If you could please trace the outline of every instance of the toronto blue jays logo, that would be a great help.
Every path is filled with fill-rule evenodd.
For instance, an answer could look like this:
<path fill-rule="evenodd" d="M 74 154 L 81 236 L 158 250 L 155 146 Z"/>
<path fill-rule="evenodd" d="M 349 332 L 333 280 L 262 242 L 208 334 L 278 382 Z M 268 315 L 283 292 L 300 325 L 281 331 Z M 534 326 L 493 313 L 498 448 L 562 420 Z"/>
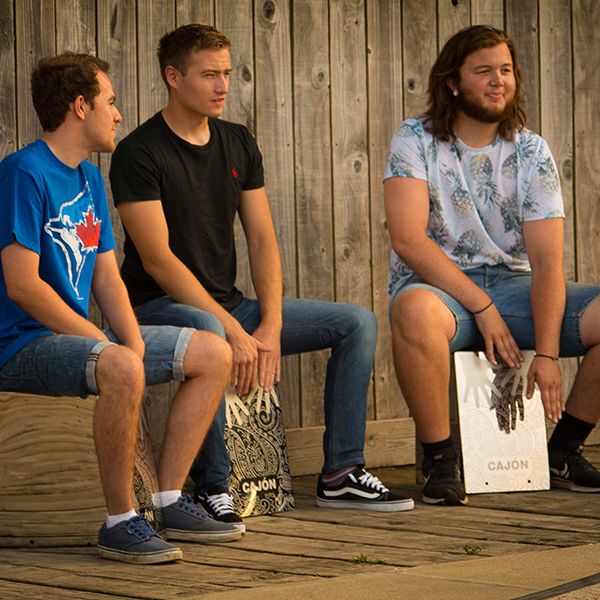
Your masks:
<path fill-rule="evenodd" d="M 93 200 L 87 180 L 84 188 L 75 198 L 61 205 L 58 217 L 52 218 L 45 224 L 44 230 L 61 249 L 65 258 L 70 283 L 78 298 L 83 299 L 78 289 L 80 277 L 89 254 L 97 250 L 100 236 L 101 220 L 96 218 Z"/>

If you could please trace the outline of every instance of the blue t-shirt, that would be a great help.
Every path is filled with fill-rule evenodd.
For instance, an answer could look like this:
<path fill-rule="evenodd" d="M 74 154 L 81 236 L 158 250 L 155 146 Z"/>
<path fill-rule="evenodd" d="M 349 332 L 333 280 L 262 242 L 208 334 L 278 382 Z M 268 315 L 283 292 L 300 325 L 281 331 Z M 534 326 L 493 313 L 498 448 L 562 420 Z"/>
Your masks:
<path fill-rule="evenodd" d="M 75 312 L 87 319 L 92 277 L 97 253 L 112 250 L 115 246 L 102 176 L 98 168 L 84 160 L 76 169 L 65 165 L 54 155 L 44 141 L 39 140 L 5 158 L 0 164 L 0 251 L 15 241 L 39 255 L 39 274 Z M 35 338 L 52 333 L 8 298 L 2 267 L 0 263 L 0 367 Z"/>

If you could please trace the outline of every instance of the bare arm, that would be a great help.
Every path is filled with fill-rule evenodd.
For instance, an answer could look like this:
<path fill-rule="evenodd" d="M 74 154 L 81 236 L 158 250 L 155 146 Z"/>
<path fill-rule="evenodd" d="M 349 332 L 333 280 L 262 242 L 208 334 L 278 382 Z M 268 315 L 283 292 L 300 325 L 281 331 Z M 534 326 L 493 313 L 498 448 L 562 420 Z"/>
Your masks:
<path fill-rule="evenodd" d="M 180 259 L 175 256 L 170 248 L 168 227 L 160 199 L 141 202 L 120 202 L 118 208 L 121 218 L 141 258 L 144 268 L 170 298 L 177 302 L 189 305 L 214 314 L 222 323 L 228 340 L 234 353 L 234 364 L 232 372 L 232 383 L 236 386 L 239 393 L 245 393 L 255 377 L 258 352 L 263 350 L 263 345 L 246 333 L 238 321 L 217 303 Z"/>
<path fill-rule="evenodd" d="M 125 286 L 120 276 L 114 253 L 112 250 L 97 255 L 94 273 L 92 281 L 92 292 L 101 311 L 111 328 L 122 344 L 130 348 L 142 359 L 144 354 L 144 345 L 138 324 L 131 306 Z"/>
<path fill-rule="evenodd" d="M 278 382 L 280 378 L 280 340 L 282 324 L 282 274 L 280 256 L 267 196 L 264 188 L 242 192 L 239 212 L 242 225 L 247 239 L 250 267 L 252 280 L 260 308 L 261 322 L 258 328 L 253 332 L 253 336 L 272 349 L 259 354 L 258 379 L 261 386 L 268 390 L 272 387 L 274 381 Z"/>
<path fill-rule="evenodd" d="M 39 255 L 18 243 L 14 242 L 2 249 L 1 254 L 3 272 L 9 297 L 22 309 L 47 328 L 55 333 L 81 336 L 100 340 L 107 341 L 106 335 L 96 326 L 69 307 L 53 288 L 39 277 Z"/>
<path fill-rule="evenodd" d="M 560 335 L 566 300 L 566 291 L 563 264 L 563 219 L 558 218 L 525 222 L 523 227 L 524 239 L 526 244 L 532 272 L 531 300 L 535 334 L 536 353 L 550 356 L 558 356 Z M 555 423 L 561 418 L 563 406 L 559 363 L 548 358 L 540 357 L 534 359 L 528 373 L 527 397 L 532 397 L 535 382 L 539 385 L 546 414 Z"/>
<path fill-rule="evenodd" d="M 452 296 L 471 312 L 477 312 L 490 303 L 490 297 L 462 272 L 427 235 L 427 226 L 429 215 L 429 195 L 426 181 L 412 178 L 393 177 L 384 181 L 384 200 L 389 233 L 394 250 L 411 269 L 427 282 L 445 291 Z M 496 351 L 502 360 L 511 367 L 519 366 L 522 361 L 522 356 L 511 334 L 495 306 L 492 306 L 474 317 L 477 325 L 485 341 L 486 355 L 491 362 L 496 363 L 495 355 Z"/>

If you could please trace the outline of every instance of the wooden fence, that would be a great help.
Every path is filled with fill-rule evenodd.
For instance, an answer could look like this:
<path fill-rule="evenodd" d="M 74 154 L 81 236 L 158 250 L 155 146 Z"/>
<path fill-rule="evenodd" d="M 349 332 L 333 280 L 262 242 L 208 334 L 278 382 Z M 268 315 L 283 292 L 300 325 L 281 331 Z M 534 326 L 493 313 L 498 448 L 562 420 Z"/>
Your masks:
<path fill-rule="evenodd" d="M 166 95 L 154 54 L 160 35 L 186 22 L 211 22 L 231 38 L 234 70 L 225 118 L 246 124 L 255 134 L 265 160 L 267 189 L 271 202 L 283 260 L 286 295 L 357 303 L 373 309 L 380 322 L 380 336 L 369 400 L 368 456 L 371 465 L 413 461 L 413 429 L 393 372 L 388 324 L 386 283 L 389 248 L 382 205 L 382 174 L 391 133 L 401 120 L 423 110 L 428 72 L 440 46 L 455 31 L 470 24 L 487 23 L 507 30 L 516 42 L 522 64 L 529 127 L 547 137 L 559 166 L 567 212 L 566 268 L 570 278 L 600 282 L 599 210 L 600 170 L 595 162 L 600 154 L 600 140 L 594 129 L 600 121 L 600 3 L 594 0 L 146 0 L 0 0 L 0 157 L 38 137 L 40 131 L 29 98 L 29 75 L 38 58 L 67 50 L 94 53 L 111 62 L 112 78 L 124 120 L 119 133 L 120 138 L 164 106 Z M 294 473 L 313 472 L 319 468 L 323 377 L 326 356 L 323 352 L 285 360 L 282 391 Z M 165 385 L 152 391 L 153 411 L 163 411 L 172 390 Z M 110 155 L 95 157 L 105 175 L 109 168 Z M 250 293 L 247 269 L 241 266 L 241 287 Z M 119 220 L 114 214 L 116 239 L 123 240 Z"/>

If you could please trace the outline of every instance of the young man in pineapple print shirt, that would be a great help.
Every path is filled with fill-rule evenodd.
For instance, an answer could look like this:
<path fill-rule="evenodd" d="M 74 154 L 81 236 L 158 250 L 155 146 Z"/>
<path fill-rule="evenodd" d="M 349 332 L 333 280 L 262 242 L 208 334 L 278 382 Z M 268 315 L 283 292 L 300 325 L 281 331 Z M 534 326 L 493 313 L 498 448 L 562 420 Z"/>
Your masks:
<path fill-rule="evenodd" d="M 528 372 L 525 395 L 530 398 L 537 384 L 547 417 L 557 424 L 548 444 L 552 486 L 583 492 L 600 492 L 600 473 L 582 456 L 582 445 L 600 417 L 600 285 L 565 284 L 563 269 L 563 229 L 564 211 L 557 169 L 546 141 L 524 127 L 520 71 L 513 42 L 500 30 L 480 25 L 463 29 L 447 41 L 429 75 L 429 110 L 420 118 L 405 120 L 394 134 L 385 172 L 384 193 L 392 250 L 389 286 L 394 360 L 398 379 L 416 424 L 417 434 L 423 447 L 424 501 L 433 504 L 459 505 L 468 503 L 449 429 L 448 388 L 450 372 L 449 352 L 464 349 L 482 349 L 491 362 L 518 368 L 524 362 L 520 349 L 535 348 L 535 357 Z M 562 394 L 558 356 L 585 356 L 565 406 Z"/>

